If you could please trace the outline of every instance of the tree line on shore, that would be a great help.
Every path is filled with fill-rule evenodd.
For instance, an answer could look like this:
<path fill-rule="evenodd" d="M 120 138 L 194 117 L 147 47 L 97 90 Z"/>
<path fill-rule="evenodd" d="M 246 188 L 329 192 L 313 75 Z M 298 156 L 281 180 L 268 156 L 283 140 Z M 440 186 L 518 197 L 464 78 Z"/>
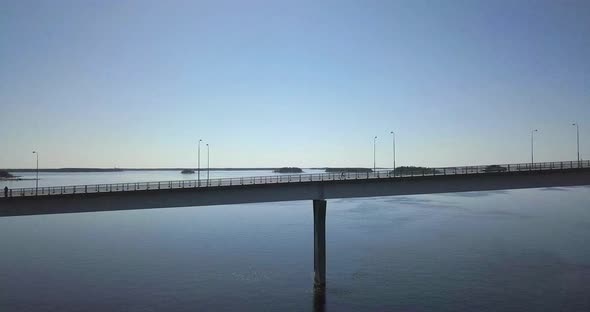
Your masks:
<path fill-rule="evenodd" d="M 4 170 L 0 170 L 0 178 L 14 178 L 14 175 L 10 174 L 8 171 Z"/>

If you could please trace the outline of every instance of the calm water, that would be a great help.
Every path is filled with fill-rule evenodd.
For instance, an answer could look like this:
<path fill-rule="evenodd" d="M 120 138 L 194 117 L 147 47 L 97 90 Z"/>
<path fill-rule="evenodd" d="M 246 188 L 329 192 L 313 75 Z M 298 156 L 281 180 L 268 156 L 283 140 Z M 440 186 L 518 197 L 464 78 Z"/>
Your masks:
<path fill-rule="evenodd" d="M 313 252 L 312 209 L 310 201 L 199 207 L 27 217 L 0 218 L 0 311 L 323 311 L 312 291 Z M 578 187 L 417 196 L 387 197 L 328 201 L 327 228 L 327 291 L 324 311 L 590 311 L 590 187 Z M 89 174 L 43 174 L 41 182 L 45 187 L 51 185 L 183 179 L 177 172 L 124 172 Z M 270 172 L 217 172 L 215 176 L 266 175 Z M 31 181 L 11 182 L 11 187 L 18 187 Z"/>

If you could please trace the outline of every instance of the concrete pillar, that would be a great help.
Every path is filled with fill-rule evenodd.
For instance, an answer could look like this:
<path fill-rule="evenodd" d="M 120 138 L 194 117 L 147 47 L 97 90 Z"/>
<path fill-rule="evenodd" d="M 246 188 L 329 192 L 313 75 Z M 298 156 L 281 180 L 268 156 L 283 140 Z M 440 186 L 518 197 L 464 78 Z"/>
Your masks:
<path fill-rule="evenodd" d="M 326 306 L 325 308 L 326 302 L 326 294 L 325 289 L 317 289 L 317 287 L 315 292 L 314 290 L 313 307 L 313 312 L 325 312 L 326 310 Z"/>
<path fill-rule="evenodd" d="M 325 289 L 326 280 L 325 276 L 326 270 L 326 259 L 325 236 L 326 204 L 327 205 L 326 200 L 313 200 L 314 224 L 314 288 L 321 290 Z"/>

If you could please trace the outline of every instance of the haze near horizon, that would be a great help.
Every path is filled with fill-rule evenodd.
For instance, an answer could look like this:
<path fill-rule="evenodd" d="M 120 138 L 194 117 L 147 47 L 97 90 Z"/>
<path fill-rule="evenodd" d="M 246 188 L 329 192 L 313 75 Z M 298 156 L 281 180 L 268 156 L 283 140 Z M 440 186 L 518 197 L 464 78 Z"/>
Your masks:
<path fill-rule="evenodd" d="M 31 168 L 36 163 L 31 151 L 38 151 L 42 168 L 73 167 L 196 167 L 198 139 L 203 139 L 201 161 L 206 161 L 205 142 L 211 145 L 211 167 L 349 166 L 373 167 L 373 136 L 377 136 L 377 167 L 389 167 L 392 160 L 392 131 L 396 131 L 396 164 L 437 166 L 529 162 L 531 130 L 535 129 L 535 161 L 575 160 L 576 152 L 575 121 L 580 125 L 581 159 L 590 159 L 590 3 L 586 1 L 327 1 L 323 2 L 235 1 L 164 2 L 152 1 L 3 1 L 0 20 L 0 168 Z"/>

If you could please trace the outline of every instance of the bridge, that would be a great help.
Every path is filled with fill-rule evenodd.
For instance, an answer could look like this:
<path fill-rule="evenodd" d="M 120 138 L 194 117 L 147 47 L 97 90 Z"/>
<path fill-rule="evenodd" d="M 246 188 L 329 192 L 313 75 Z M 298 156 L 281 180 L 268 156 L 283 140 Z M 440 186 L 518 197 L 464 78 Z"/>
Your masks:
<path fill-rule="evenodd" d="M 321 289 L 325 286 L 325 226 L 327 199 L 405 195 L 481 191 L 568 186 L 590 185 L 590 161 L 566 161 L 538 163 L 434 168 L 407 171 L 393 170 L 383 170 L 361 173 L 334 173 L 282 175 L 154 182 L 64 186 L 14 189 L 0 195 L 0 217 L 142 209 L 163 208 L 305 200 L 313 200 L 314 228 L 314 284 Z"/>

